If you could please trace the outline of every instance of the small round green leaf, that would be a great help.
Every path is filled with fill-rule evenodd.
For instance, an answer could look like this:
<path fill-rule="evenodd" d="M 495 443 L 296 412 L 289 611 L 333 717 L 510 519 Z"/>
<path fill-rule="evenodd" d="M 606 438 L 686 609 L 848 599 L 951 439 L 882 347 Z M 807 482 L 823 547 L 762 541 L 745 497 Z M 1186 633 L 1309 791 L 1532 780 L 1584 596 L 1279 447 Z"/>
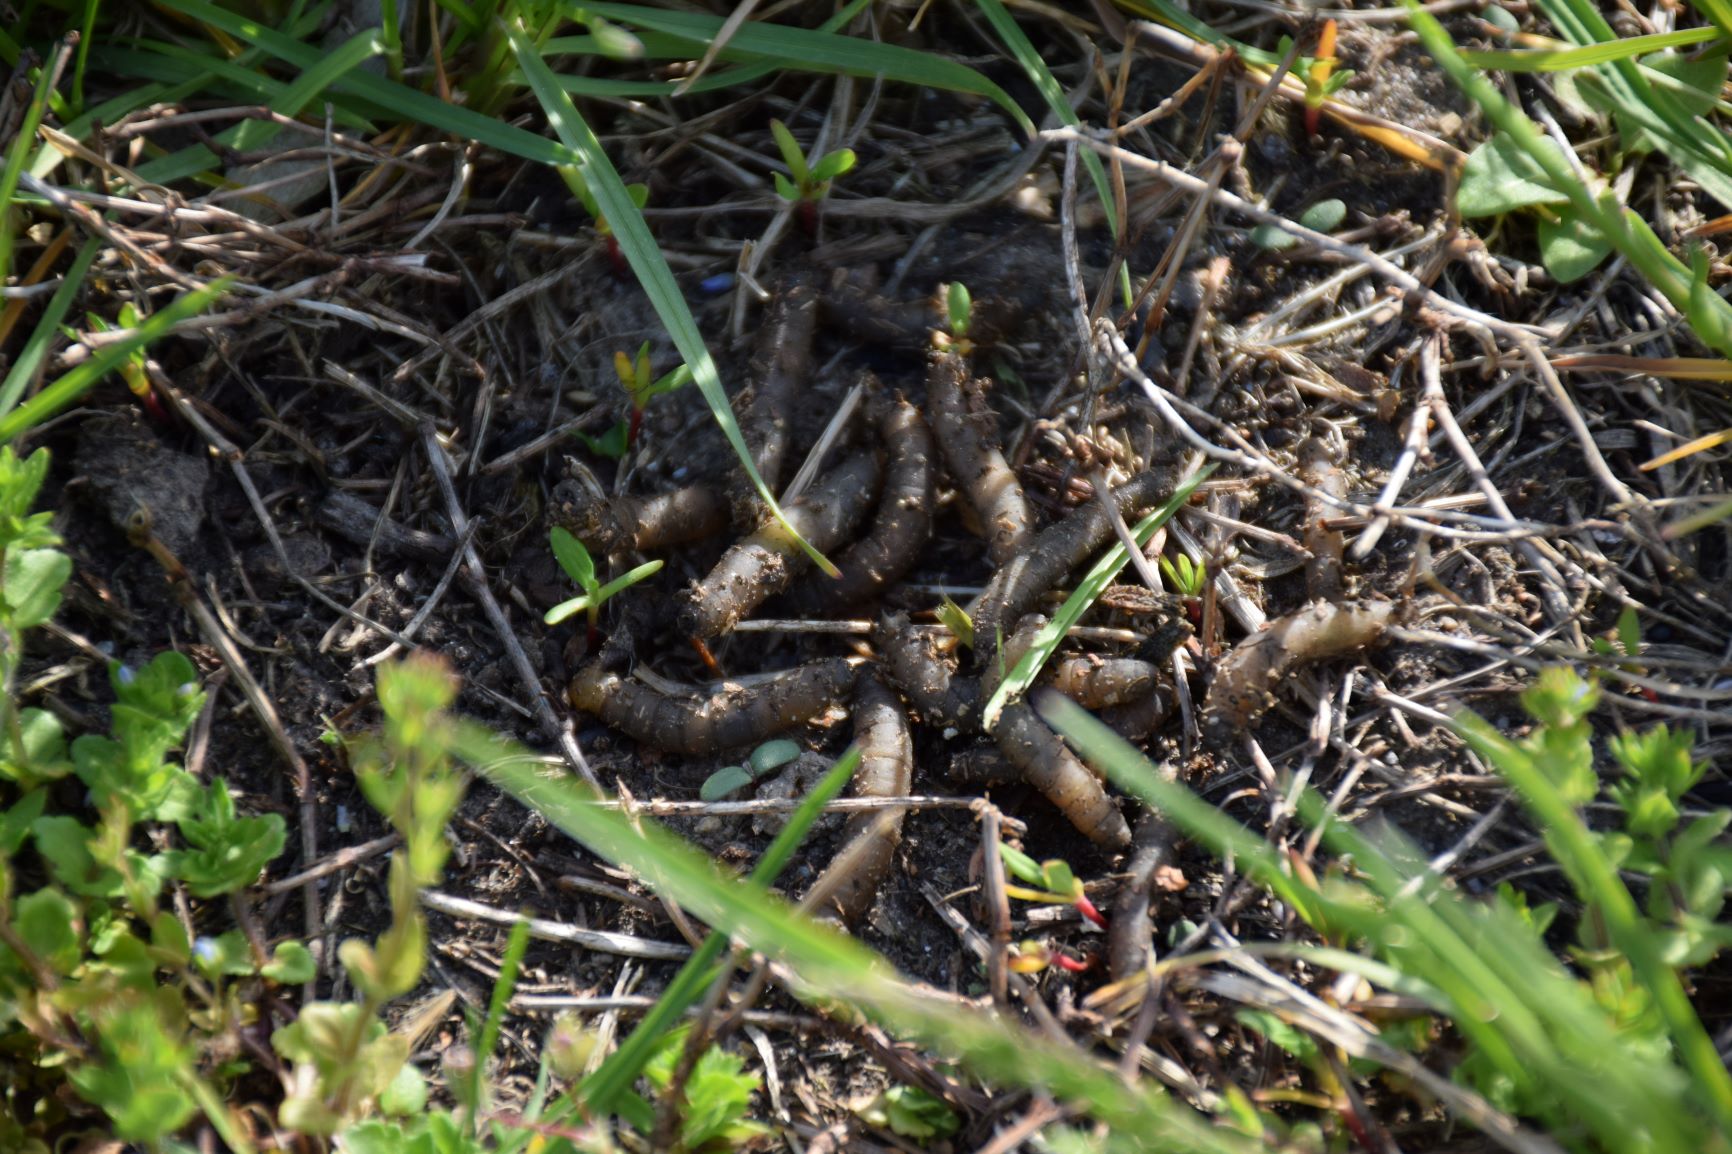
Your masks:
<path fill-rule="evenodd" d="M 1326 199 L 1313 204 L 1298 218 L 1298 223 L 1315 231 L 1327 233 L 1339 227 L 1345 218 L 1346 208 L 1344 202 L 1338 199 Z"/>
<path fill-rule="evenodd" d="M 798 758 L 802 751 L 798 743 L 785 739 L 778 739 L 761 744 L 749 758 L 749 767 L 754 777 L 761 777 L 788 764 Z"/>
<path fill-rule="evenodd" d="M 728 766 L 711 775 L 700 788 L 700 799 L 707 802 L 722 800 L 751 784 L 754 779 L 752 774 L 745 768 L 740 766 Z"/>

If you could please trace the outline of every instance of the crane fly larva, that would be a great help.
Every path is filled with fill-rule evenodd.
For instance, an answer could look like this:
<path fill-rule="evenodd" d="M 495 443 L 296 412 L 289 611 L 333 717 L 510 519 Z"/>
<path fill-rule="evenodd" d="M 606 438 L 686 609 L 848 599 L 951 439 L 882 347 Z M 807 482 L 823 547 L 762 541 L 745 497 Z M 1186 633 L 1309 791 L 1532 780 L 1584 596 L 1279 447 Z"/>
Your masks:
<path fill-rule="evenodd" d="M 1132 837 L 1126 821 L 1097 778 L 1027 704 L 1019 702 L 1005 708 L 993 733 L 1000 749 L 1025 780 L 1053 802 L 1080 832 L 1107 850 L 1119 850 L 1129 845 Z"/>
<path fill-rule="evenodd" d="M 928 361 L 928 417 L 950 472 L 980 522 L 987 539 L 988 559 L 1000 566 L 1016 553 L 1031 532 L 1032 516 L 1023 489 L 1000 448 L 995 416 L 983 401 L 981 384 L 971 375 L 967 360 L 955 351 L 935 350 Z"/>
<path fill-rule="evenodd" d="M 706 640 L 723 635 L 767 598 L 784 590 L 810 562 L 780 523 L 767 517 L 758 530 L 729 549 L 711 571 L 690 592 L 678 615 L 678 627 L 690 637 Z M 789 525 L 819 551 L 832 550 L 863 519 L 877 491 L 880 470 L 875 452 L 862 449 L 850 455 L 797 502 L 784 510 Z"/>
<path fill-rule="evenodd" d="M 727 522 L 727 504 L 713 486 L 691 485 L 654 495 L 605 497 L 593 493 L 576 481 L 566 480 L 554 486 L 549 517 L 596 554 L 611 554 L 628 551 L 649 552 L 709 537 L 723 529 Z"/>
<path fill-rule="evenodd" d="M 814 613 L 851 608 L 872 600 L 913 565 L 931 534 L 935 488 L 935 468 L 932 438 L 918 409 L 899 395 L 892 399 L 877 398 L 875 420 L 879 440 L 887 453 L 885 482 L 875 518 L 865 535 L 833 559 L 841 573 L 840 579 L 810 578 L 801 591 L 795 607 Z M 870 381 L 869 392 L 876 396 L 878 383 Z"/>
<path fill-rule="evenodd" d="M 853 703 L 855 742 L 861 753 L 861 763 L 853 782 L 853 793 L 860 797 L 906 797 L 912 782 L 913 747 L 904 704 L 873 675 L 864 673 L 856 683 Z M 900 841 L 904 808 L 859 813 L 849 820 L 844 836 L 845 846 L 815 888 L 833 887 L 825 909 L 837 913 L 846 924 L 858 921 L 871 908 Z M 841 876 L 832 876 L 840 867 L 846 870 Z"/>
<path fill-rule="evenodd" d="M 949 659 L 938 651 L 938 635 L 915 629 L 905 614 L 891 614 L 883 618 L 873 636 L 885 673 L 898 690 L 921 711 L 927 721 L 972 730 L 982 700 L 981 687 L 976 680 L 958 674 Z"/>
<path fill-rule="evenodd" d="M 846 698 L 855 683 L 859 663 L 846 657 L 820 660 L 749 687 L 728 687 L 704 697 L 682 698 L 664 694 L 607 669 L 600 658 L 586 665 L 568 687 L 571 704 L 641 743 L 666 752 L 699 755 L 757 743 L 811 719 Z"/>
<path fill-rule="evenodd" d="M 1159 870 L 1173 865 L 1178 834 L 1169 821 L 1156 810 L 1145 810 L 1138 820 L 1133 839 L 1133 851 L 1125 878 L 1115 898 L 1112 917 L 1107 930 L 1109 976 L 1114 981 L 1124 981 L 1144 969 L 1149 951 L 1152 927 L 1149 922 L 1151 897 Z M 1170 766 L 1163 766 L 1160 771 L 1163 777 L 1173 780 L 1176 776 Z"/>
<path fill-rule="evenodd" d="M 828 279 L 820 296 L 820 306 L 830 327 L 853 339 L 877 347 L 887 347 L 915 354 L 929 347 L 933 332 L 946 330 L 949 322 L 947 305 L 942 290 L 918 301 L 889 300 L 840 272 Z M 995 345 L 1013 330 L 1025 309 L 1021 302 L 988 293 L 972 301 L 967 336 L 976 345 Z"/>
<path fill-rule="evenodd" d="M 1266 629 L 1241 641 L 1218 665 L 1207 695 L 1203 716 L 1203 732 L 1212 741 L 1225 744 L 1237 732 L 1242 732 L 1274 705 L 1274 688 L 1300 665 L 1358 652 L 1378 643 L 1395 616 L 1396 603 L 1364 601 L 1343 603 L 1314 602 L 1299 611 L 1271 622 Z"/>
<path fill-rule="evenodd" d="M 1340 529 L 1330 530 L 1324 521 L 1339 511 L 1325 500 L 1308 497 L 1305 502 L 1302 543 L 1311 555 L 1305 566 L 1307 592 L 1314 601 L 1339 601 L 1343 592 L 1344 539 Z M 1312 437 L 1301 446 L 1298 454 L 1300 478 L 1320 493 L 1337 498 L 1345 498 L 1347 491 L 1347 483 L 1336 453 L 1322 437 Z"/>
<path fill-rule="evenodd" d="M 741 432 L 760 477 L 772 492 L 777 491 L 791 441 L 791 414 L 798 392 L 810 385 L 813 374 L 812 352 L 817 316 L 817 299 L 813 274 L 795 272 L 785 277 L 773 300 L 753 354 L 751 384 L 736 398 Z M 763 512 L 755 492 L 741 471 L 737 471 L 729 489 L 737 522 L 754 523 Z"/>
<path fill-rule="evenodd" d="M 1109 514 L 1097 501 L 1089 501 L 1025 542 L 1000 562 L 999 568 L 972 609 L 976 637 L 982 639 L 976 657 L 990 657 L 996 635 L 1033 606 L 1045 594 L 1104 545 L 1114 532 Z M 1168 467 L 1148 470 L 1113 490 L 1111 496 L 1122 517 L 1132 520 L 1172 494 L 1176 473 Z"/>
<path fill-rule="evenodd" d="M 1079 655 L 1061 659 L 1050 664 L 1042 677 L 1045 683 L 1088 709 L 1099 709 L 1139 700 L 1151 693 L 1160 675 L 1160 669 L 1151 663 L 1134 658 L 1105 658 L 1094 655 Z"/>

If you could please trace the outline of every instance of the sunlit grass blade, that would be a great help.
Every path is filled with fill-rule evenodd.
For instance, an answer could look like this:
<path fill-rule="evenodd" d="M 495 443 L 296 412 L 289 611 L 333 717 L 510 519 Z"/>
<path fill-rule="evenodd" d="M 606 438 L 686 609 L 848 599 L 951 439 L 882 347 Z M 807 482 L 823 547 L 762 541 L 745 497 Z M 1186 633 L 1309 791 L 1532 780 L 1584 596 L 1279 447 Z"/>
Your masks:
<path fill-rule="evenodd" d="M 1073 1104 L 1112 1129 L 1124 1149 L 1251 1154 L 1263 1145 L 1219 1126 L 1156 1090 L 1128 1084 L 1111 1068 L 1070 1047 L 995 1016 L 960 1007 L 950 999 L 926 995 L 896 978 L 887 962 L 846 935 L 795 913 L 784 903 L 742 880 L 725 877 L 712 861 L 647 820 L 634 827 L 618 814 L 581 803 L 590 799 L 586 788 L 569 776 L 545 776 L 538 760 L 470 725 L 460 736 L 457 750 L 485 778 L 539 813 L 604 859 L 634 870 L 656 889 L 714 927 L 787 967 L 799 979 L 801 996 L 828 1003 L 838 1014 L 858 1011 L 967 1065 L 974 1073 L 1003 1083 L 1038 1089 Z"/>
<path fill-rule="evenodd" d="M 341 79 L 337 86 L 395 115 L 514 156 L 553 166 L 578 163 L 578 156 L 563 145 L 498 119 L 363 71 L 354 71 Z M 159 0 L 162 4 L 256 46 L 275 57 L 303 69 L 313 68 L 324 55 L 317 49 L 203 0 Z"/>
<path fill-rule="evenodd" d="M 757 471 L 701 333 L 670 270 L 640 211 L 598 140 L 541 56 L 520 29 L 507 29 L 517 62 L 569 156 L 567 163 L 577 167 L 620 248 L 670 336 L 706 402 L 762 501 L 791 537 L 825 573 L 836 576 L 835 567 L 788 525 L 779 505 Z"/>
<path fill-rule="evenodd" d="M 797 71 L 836 73 L 868 78 L 881 77 L 918 86 L 980 95 L 996 103 L 1031 137 L 1036 129 L 1030 119 L 1003 89 L 975 70 L 939 55 L 866 39 L 751 20 L 738 28 L 720 54 L 723 60 L 766 64 Z M 614 3 L 585 3 L 585 10 L 636 28 L 647 28 L 688 39 L 706 48 L 721 31 L 724 19 L 700 13 L 657 9 Z"/>
<path fill-rule="evenodd" d="M 1481 68 L 1520 72 L 1557 72 L 1628 59 L 1667 49 L 1706 43 L 1719 39 L 1721 34 L 1714 28 L 1695 28 L 1626 38 L 1621 40 L 1578 46 L 1564 46 L 1554 49 L 1482 50 L 1463 50 L 1460 55 L 1470 64 Z"/>
<path fill-rule="evenodd" d="M 717 975 L 717 964 L 728 943 L 725 934 L 712 933 L 694 952 L 625 1042 L 577 1088 L 576 1095 L 592 1112 L 604 1115 L 613 1109 L 664 1040 L 667 1032 L 690 1005 L 694 1004 Z M 841 793 L 859 767 L 860 750 L 852 746 L 801 803 L 753 869 L 748 884 L 765 893 L 781 873 L 826 804 Z"/>
<path fill-rule="evenodd" d="M 1444 27 L 1414 0 L 1404 0 L 1411 26 L 1428 52 L 1437 60 L 1449 77 L 1479 105 L 1497 128 L 1508 134 L 1542 171 L 1553 186 L 1566 195 L 1576 214 L 1593 226 L 1689 319 L 1698 337 L 1715 350 L 1732 356 L 1732 305 L 1700 283 L 1708 275 L 1705 266 L 1699 274 L 1674 257 L 1644 220 L 1618 202 L 1615 192 L 1601 180 L 1596 190 L 1583 183 L 1525 112 L 1510 102 L 1490 81 L 1463 61 Z"/>
<path fill-rule="evenodd" d="M 513 922 L 489 1002 L 486 1018 L 482 1024 L 475 1047 L 470 1075 L 469 1101 L 480 1105 L 487 1075 L 488 1059 L 497 1043 L 503 1022 L 530 939 L 528 918 L 519 918 Z"/>
<path fill-rule="evenodd" d="M 1038 633 L 1026 652 L 1003 678 L 983 709 L 983 725 L 990 731 L 1007 704 L 1025 692 L 1066 636 L 1070 628 L 1077 623 L 1129 562 L 1129 555 L 1122 542 L 1116 542 L 1090 569 L 1060 608 Z M 1133 538 L 1142 546 L 1183 506 L 1195 490 L 1216 468 L 1211 464 L 1190 475 L 1178 486 L 1170 499 L 1131 527 Z"/>
<path fill-rule="evenodd" d="M 40 69 L 35 89 L 7 150 L 4 167 L 0 169 L 0 283 L 12 273 L 11 262 L 17 211 L 14 200 L 52 94 L 52 83 L 66 49 L 63 43 L 57 47 Z"/>
<path fill-rule="evenodd" d="M 1660 1150 L 1686 1154 L 1701 1143 L 1677 1068 L 1644 1056 L 1643 1042 L 1624 1031 L 1597 1005 L 1587 984 L 1573 979 L 1551 955 L 1542 936 L 1501 903 L 1466 900 L 1427 870 L 1426 856 L 1391 833 L 1375 841 L 1350 825 L 1329 818 L 1326 803 L 1311 789 L 1303 793 L 1298 810 L 1305 822 L 1324 825 L 1324 842 L 1333 853 L 1353 863 L 1354 877 L 1334 877 L 1321 893 L 1301 885 L 1275 849 L 1181 785 L 1163 779 L 1139 752 L 1074 703 L 1051 691 L 1037 696 L 1036 708 L 1044 718 L 1114 783 L 1161 812 L 1220 856 L 1232 858 L 1321 932 L 1368 941 L 1386 961 L 1446 999 L 1450 1018 L 1510 1080 L 1512 1091 L 1535 1103 L 1550 1102 L 1599 1138 L 1599 1148 Z"/>
<path fill-rule="evenodd" d="M 1638 468 L 1642 471 L 1650 471 L 1714 448 L 1732 441 L 1732 429 L 1727 429 L 1699 437 L 1642 463 Z"/>
<path fill-rule="evenodd" d="M 104 376 L 122 364 L 132 353 L 169 334 L 176 325 L 199 314 L 228 290 L 229 278 L 223 278 L 203 288 L 184 294 L 111 343 L 101 344 L 86 361 L 75 366 L 34 396 L 0 418 L 0 444 L 6 443 L 73 403 Z"/>
<path fill-rule="evenodd" d="M 1034 84 L 1051 111 L 1064 125 L 1080 128 L 1081 124 L 1060 86 L 1038 51 L 999 0 L 975 0 L 978 6 L 1003 42 Z M 1116 242 L 1123 240 L 1114 192 L 1099 157 L 1091 150 L 1083 149 L 1081 158 L 1095 187 L 1108 227 Z M 1132 305 L 1132 290 L 1128 265 L 1121 262 L 1119 267 L 1121 295 L 1126 309 Z"/>
<path fill-rule="evenodd" d="M 66 315 L 79 293 L 90 265 L 103 247 L 103 239 L 93 236 L 79 249 L 65 273 L 63 281 L 50 299 L 30 337 L 18 354 L 0 386 L 0 419 L 4 417 L 14 409 L 42 365 Z"/>

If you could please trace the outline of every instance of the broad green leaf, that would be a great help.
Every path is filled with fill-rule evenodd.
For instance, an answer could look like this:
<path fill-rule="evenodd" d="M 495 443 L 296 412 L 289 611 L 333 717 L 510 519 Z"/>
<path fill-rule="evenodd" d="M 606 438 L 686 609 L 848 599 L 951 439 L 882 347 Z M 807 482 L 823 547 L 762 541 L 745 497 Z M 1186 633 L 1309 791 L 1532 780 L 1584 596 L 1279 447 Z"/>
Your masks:
<path fill-rule="evenodd" d="M 766 742 L 756 748 L 749 758 L 749 767 L 755 777 L 761 777 L 783 767 L 798 758 L 802 751 L 799 743 L 785 739 L 778 739 Z"/>
<path fill-rule="evenodd" d="M 699 797 L 702 801 L 711 802 L 721 800 L 752 784 L 755 776 L 743 766 L 728 766 L 712 774 L 705 780 L 700 788 Z"/>
<path fill-rule="evenodd" d="M 1585 276 L 1600 265 L 1613 248 L 1611 242 L 1593 226 L 1582 221 L 1572 212 L 1566 210 L 1556 218 L 1541 217 L 1537 230 L 1541 256 L 1547 270 L 1561 284 L 1571 283 Z"/>
<path fill-rule="evenodd" d="M 71 574 L 71 558 L 55 549 L 13 549 L 5 554 L 3 595 L 12 628 L 20 631 L 37 627 L 49 621 L 60 606 L 62 589 Z"/>
<path fill-rule="evenodd" d="M 82 922 L 78 905 L 55 888 L 45 888 L 19 898 L 14 904 L 13 930 L 24 945 L 57 974 L 66 976 L 78 965 L 81 953 L 80 929 Z"/>
<path fill-rule="evenodd" d="M 1298 219 L 1297 223 L 1318 232 L 1328 233 L 1333 231 L 1341 225 L 1346 215 L 1346 205 L 1340 199 L 1326 199 L 1315 203 L 1305 210 Z"/>
<path fill-rule="evenodd" d="M 1463 217 L 1472 218 L 1500 215 L 1527 207 L 1568 203 L 1569 196 L 1554 185 L 1546 170 L 1510 134 L 1499 132 L 1469 154 L 1457 193 L 1457 208 Z M 1545 138 L 1542 145 L 1562 162 L 1562 151 L 1555 142 Z"/>
<path fill-rule="evenodd" d="M 302 942 L 292 940 L 279 943 L 274 949 L 272 960 L 260 968 L 261 975 L 282 985 L 301 985 L 312 980 L 317 974 L 317 963 L 310 951 Z"/>

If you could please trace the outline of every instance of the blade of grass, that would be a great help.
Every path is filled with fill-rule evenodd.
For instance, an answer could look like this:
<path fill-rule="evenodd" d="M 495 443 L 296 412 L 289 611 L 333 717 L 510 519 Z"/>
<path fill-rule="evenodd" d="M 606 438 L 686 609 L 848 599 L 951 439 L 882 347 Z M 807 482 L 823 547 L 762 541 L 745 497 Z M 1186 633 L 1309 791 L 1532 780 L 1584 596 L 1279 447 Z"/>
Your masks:
<path fill-rule="evenodd" d="M 690 1005 L 694 1004 L 719 973 L 717 964 L 728 943 L 725 934 L 711 933 L 691 956 L 625 1042 L 579 1085 L 574 1094 L 593 1112 L 604 1116 L 615 1109 L 623 1094 L 630 1089 L 645 1064 L 662 1045 L 667 1032 Z M 761 892 L 768 892 L 827 803 L 841 793 L 859 767 L 860 749 L 851 746 L 824 779 L 808 794 L 753 869 L 748 883 Z"/>
<path fill-rule="evenodd" d="M 799 980 L 802 996 L 830 1002 L 835 1013 L 863 1012 L 901 1033 L 959 1059 L 978 1075 L 1013 1085 L 1039 1089 L 1078 1105 L 1113 1130 L 1126 1149 L 1250 1154 L 1265 1147 L 1220 1126 L 1157 1091 L 1130 1084 L 1082 1052 L 1006 1020 L 956 1006 L 951 1000 L 927 996 L 895 978 L 888 963 L 843 933 L 796 914 L 782 902 L 737 879 L 725 878 L 710 860 L 648 820 L 635 828 L 619 815 L 585 804 L 587 791 L 573 779 L 544 777 L 538 760 L 499 741 L 476 726 L 464 726 L 458 739 L 457 750 L 482 776 L 532 808 L 605 859 L 633 869 L 658 890 L 716 928 L 787 967 Z"/>
<path fill-rule="evenodd" d="M 0 385 L 0 419 L 10 413 L 16 406 L 47 356 L 48 349 L 59 332 L 61 323 L 77 297 L 88 269 L 105 242 L 94 236 L 86 240 L 65 272 L 63 281 L 50 299 L 30 337 L 23 347 Z"/>
<path fill-rule="evenodd" d="M 504 1016 L 516 983 L 521 963 L 529 944 L 529 920 L 520 917 L 512 926 L 491 995 L 487 1012 L 473 1054 L 469 1101 L 479 1105 L 483 1100 L 482 1094 L 486 1079 L 488 1059 L 497 1043 Z M 472 1129 L 480 1124 L 478 1112 L 472 1120 Z"/>
<path fill-rule="evenodd" d="M 1394 965 L 1447 998 L 1449 1016 L 1516 1085 L 1552 1095 L 1600 1136 L 1602 1149 L 1692 1150 L 1681 1109 L 1657 1119 L 1663 1103 L 1681 1107 L 1677 1073 L 1643 1055 L 1639 1038 L 1626 1041 L 1583 983 L 1570 978 L 1547 949 L 1543 939 L 1502 904 L 1467 901 L 1427 869 L 1426 856 L 1414 846 L 1375 842 L 1351 826 L 1331 819 L 1326 803 L 1311 789 L 1300 796 L 1299 815 L 1311 825 L 1325 824 L 1325 842 L 1364 882 L 1333 878 L 1325 895 L 1298 887 L 1285 863 L 1267 843 L 1175 782 L 1165 781 L 1139 752 L 1074 703 L 1051 691 L 1037 696 L 1036 711 L 1111 780 L 1161 812 L 1220 855 L 1245 865 L 1249 873 L 1325 934 L 1366 938 Z M 1624 1080 L 1614 1089 L 1604 1086 L 1607 1070 Z"/>
<path fill-rule="evenodd" d="M 738 28 L 720 54 L 723 60 L 764 63 L 791 70 L 885 78 L 919 86 L 973 94 L 987 98 L 1004 110 L 1031 138 L 1036 130 L 1031 120 L 1002 88 L 973 69 L 939 55 L 855 37 L 762 22 L 749 22 Z M 650 29 L 686 38 L 702 48 L 707 48 L 721 31 L 724 19 L 694 12 L 664 10 L 614 3 L 583 3 L 582 9 L 634 27 Z"/>
<path fill-rule="evenodd" d="M 1060 86 L 1038 51 L 999 0 L 976 0 L 977 5 L 1039 92 L 1053 114 L 1065 125 L 1080 128 L 1081 124 Z M 1091 178 L 1115 243 L 1122 243 L 1123 239 L 1114 193 L 1098 154 L 1086 149 L 1080 155 Z M 1121 296 L 1127 310 L 1133 304 L 1133 295 L 1128 264 L 1120 261 L 1119 266 Z"/>
<path fill-rule="evenodd" d="M 1719 39 L 1721 34 L 1714 28 L 1695 28 L 1633 37 L 1616 41 L 1553 49 L 1460 51 L 1462 58 L 1475 67 L 1516 72 L 1550 72 L 1563 71 L 1628 59 L 1665 49 L 1705 43 Z"/>
<path fill-rule="evenodd" d="M 63 41 L 59 43 L 39 71 L 37 84 L 8 150 L 4 167 L 0 172 L 0 283 L 10 276 L 16 208 L 14 202 L 20 181 L 36 139 L 38 129 L 48 108 L 54 78 L 58 75 L 67 47 Z"/>
<path fill-rule="evenodd" d="M 12 411 L 0 417 L 0 444 L 7 443 L 72 403 L 110 371 L 114 370 L 134 352 L 169 334 L 176 325 L 200 313 L 227 290 L 229 279 L 224 277 L 204 288 L 184 294 L 115 341 L 101 345 L 88 360 L 74 367 Z"/>
<path fill-rule="evenodd" d="M 596 137 L 541 56 L 519 28 L 507 28 L 515 57 L 552 126 L 594 197 L 622 252 L 656 311 L 761 500 L 788 534 L 827 575 L 838 576 L 836 568 L 788 525 L 780 507 L 758 473 L 696 322 L 640 211 Z"/>
<path fill-rule="evenodd" d="M 983 726 L 990 732 L 1006 705 L 1026 691 L 1072 627 L 1095 602 L 1130 560 L 1123 543 L 1115 543 L 1090 569 L 1061 607 L 1038 633 L 1026 652 L 1003 678 L 983 709 Z M 1168 501 L 1132 526 L 1132 537 L 1142 546 L 1184 505 L 1199 484 L 1216 470 L 1211 463 L 1183 480 Z"/>
<path fill-rule="evenodd" d="M 1525 750 L 1504 738 L 1490 724 L 1468 711 L 1453 718 L 1453 728 L 1473 749 L 1488 760 L 1512 784 L 1546 836 L 1547 844 L 1583 897 L 1591 901 L 1610 941 L 1625 957 L 1655 1003 L 1687 1068 L 1693 1073 L 1702 1101 L 1724 1134 L 1732 1135 L 1732 1078 L 1674 970 L 1663 960 L 1655 935 L 1651 933 L 1600 837 L 1590 830 L 1575 807 Z"/>
<path fill-rule="evenodd" d="M 1618 202 L 1615 192 L 1602 181 L 1597 193 L 1582 183 L 1557 149 L 1548 147 L 1541 131 L 1522 110 L 1512 104 L 1482 75 L 1463 61 L 1444 27 L 1414 0 L 1404 0 L 1411 25 L 1424 47 L 1499 129 L 1505 132 L 1530 156 L 1586 223 L 1592 224 L 1687 317 L 1700 338 L 1715 350 L 1732 356 L 1732 305 L 1702 284 L 1699 291 L 1697 276 L 1666 249 L 1644 220 Z"/>

